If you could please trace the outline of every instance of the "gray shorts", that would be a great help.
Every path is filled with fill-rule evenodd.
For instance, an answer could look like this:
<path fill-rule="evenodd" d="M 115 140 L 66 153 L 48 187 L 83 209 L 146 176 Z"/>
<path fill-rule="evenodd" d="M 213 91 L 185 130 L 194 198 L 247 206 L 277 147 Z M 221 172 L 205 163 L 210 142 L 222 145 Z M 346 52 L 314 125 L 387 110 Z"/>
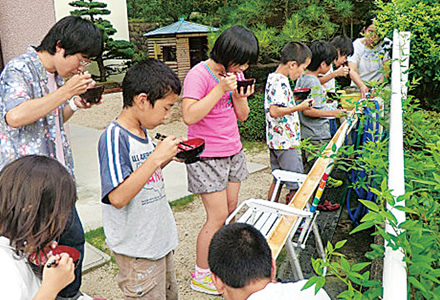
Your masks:
<path fill-rule="evenodd" d="M 240 182 L 246 179 L 249 174 L 246 164 L 246 159 L 244 153 L 241 151 L 233 156 L 218 158 L 206 158 L 202 157 L 200 161 L 187 165 L 188 188 L 189 192 L 196 194 L 218 192 L 226 189 L 228 182 Z"/>
<path fill-rule="evenodd" d="M 309 157 L 312 156 L 309 152 L 302 150 L 302 157 L 305 174 L 308 174 L 312 168 L 318 157 L 314 157 L 313 159 L 309 160 Z M 310 140 L 309 143 L 317 147 L 318 148 L 322 147 L 323 145 L 327 145 L 330 140 L 331 139 L 325 139 L 321 140 Z"/>
<path fill-rule="evenodd" d="M 303 166 L 299 149 L 290 149 L 284 150 L 274 149 L 270 149 L 270 157 L 271 167 L 272 171 L 278 169 L 290 171 L 298 173 L 303 173 Z M 286 182 L 286 187 L 290 190 L 296 190 L 299 188 L 298 183 Z"/>

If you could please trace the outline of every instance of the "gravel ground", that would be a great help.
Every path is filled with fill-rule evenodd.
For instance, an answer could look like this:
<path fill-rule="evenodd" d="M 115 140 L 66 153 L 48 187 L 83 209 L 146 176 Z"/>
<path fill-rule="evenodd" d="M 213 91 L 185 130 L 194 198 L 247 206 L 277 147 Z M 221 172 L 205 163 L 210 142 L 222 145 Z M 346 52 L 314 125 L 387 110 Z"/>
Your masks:
<path fill-rule="evenodd" d="M 179 235 L 179 244 L 175 253 L 175 266 L 179 288 L 180 299 L 184 300 L 195 299 L 221 299 L 221 298 L 192 291 L 189 286 L 190 282 L 190 274 L 194 268 L 195 258 L 195 245 L 197 236 L 205 220 L 206 216 L 201 200 L 198 196 L 193 202 L 182 208 L 173 208 Z M 78 111 L 69 122 L 98 129 L 102 129 L 118 115 L 122 107 L 122 101 L 121 92 L 112 94 L 104 95 L 103 104 L 95 106 L 90 109 Z M 115 281 L 116 273 L 115 265 L 111 263 L 83 275 L 82 291 L 94 297 L 112 299 L 124 299 Z M 268 167 L 264 170 L 253 174 L 242 184 L 240 192 L 239 201 L 253 197 L 258 198 L 265 198 L 271 181 L 271 175 Z M 160 126 L 149 133 L 153 137 L 156 131 L 166 135 L 186 136 L 186 126 L 181 120 L 181 106 L 179 101 L 173 108 L 171 117 L 168 123 Z M 246 151 L 247 160 L 269 166 L 269 156 L 266 150 Z"/>

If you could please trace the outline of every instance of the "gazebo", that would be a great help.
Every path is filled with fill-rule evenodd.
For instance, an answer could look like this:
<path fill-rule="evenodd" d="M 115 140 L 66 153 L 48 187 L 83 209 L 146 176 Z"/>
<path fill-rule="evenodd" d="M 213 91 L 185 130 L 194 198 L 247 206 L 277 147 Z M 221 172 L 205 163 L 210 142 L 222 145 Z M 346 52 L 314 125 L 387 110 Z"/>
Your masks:
<path fill-rule="evenodd" d="M 208 47 L 207 36 L 210 32 L 217 31 L 217 28 L 186 21 L 182 18 L 176 22 L 167 26 L 158 28 L 142 35 L 147 38 L 148 56 L 151 58 L 156 58 L 165 62 L 178 76 L 182 82 L 189 69 L 202 60 L 208 58 L 206 53 Z"/>

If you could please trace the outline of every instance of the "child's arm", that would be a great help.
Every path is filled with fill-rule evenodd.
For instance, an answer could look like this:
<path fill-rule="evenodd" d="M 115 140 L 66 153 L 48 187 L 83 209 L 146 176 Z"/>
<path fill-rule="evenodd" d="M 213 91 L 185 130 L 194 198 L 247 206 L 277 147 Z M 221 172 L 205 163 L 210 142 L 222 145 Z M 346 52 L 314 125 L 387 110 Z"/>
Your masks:
<path fill-rule="evenodd" d="M 269 112 L 271 117 L 273 118 L 277 118 L 282 116 L 291 114 L 296 111 L 303 111 L 312 109 L 314 99 L 307 99 L 300 103 L 300 104 L 293 107 L 284 107 L 277 105 L 270 105 Z"/>
<path fill-rule="evenodd" d="M 228 76 L 220 78 L 219 84 L 213 89 L 203 98 L 199 100 L 192 99 L 188 98 L 184 98 L 182 104 L 182 116 L 184 121 L 186 125 L 190 125 L 194 124 L 198 122 L 204 117 L 208 114 L 215 105 L 226 92 L 236 89 L 237 85 L 236 76 L 233 74 Z"/>
<path fill-rule="evenodd" d="M 320 77 L 319 78 L 321 84 L 324 84 L 332 79 L 336 78 L 337 77 L 343 77 L 349 74 L 349 67 L 341 65 L 337 70 L 328 74 L 324 75 Z"/>
<path fill-rule="evenodd" d="M 328 110 L 318 109 L 312 108 L 312 109 L 304 111 L 303 114 L 310 117 L 320 118 L 321 117 L 333 117 L 338 118 L 346 114 L 346 110 L 344 109 Z"/>
<path fill-rule="evenodd" d="M 350 71 L 349 74 L 352 81 L 360 88 L 362 98 L 363 96 L 364 98 L 369 89 L 368 88 L 364 83 L 360 77 L 358 73 L 358 68 L 357 64 L 353 62 L 349 62 Z"/>
<path fill-rule="evenodd" d="M 113 206 L 119 209 L 127 205 L 141 190 L 157 169 L 166 162 L 176 155 L 177 151 L 177 146 L 180 140 L 173 136 L 169 136 L 158 144 L 156 148 L 147 159 L 143 162 L 141 166 L 132 173 L 120 184 L 108 194 L 108 199 Z"/>
<path fill-rule="evenodd" d="M 247 98 L 253 94 L 255 89 L 255 85 L 250 86 L 252 87 L 246 89 L 246 93 L 243 93 L 243 89 L 242 87 L 240 93 L 238 93 L 236 89 L 234 91 L 232 96 L 232 100 L 234 105 L 234 110 L 238 120 L 240 121 L 244 121 L 248 118 L 250 111 L 250 109 L 248 103 Z"/>

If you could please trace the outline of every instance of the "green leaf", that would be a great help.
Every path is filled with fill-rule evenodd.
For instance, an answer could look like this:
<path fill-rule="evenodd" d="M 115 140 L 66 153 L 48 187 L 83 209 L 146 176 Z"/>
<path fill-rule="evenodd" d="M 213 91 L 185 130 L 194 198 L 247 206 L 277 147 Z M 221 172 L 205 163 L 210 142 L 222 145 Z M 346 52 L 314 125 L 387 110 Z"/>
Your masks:
<path fill-rule="evenodd" d="M 346 244 L 347 240 L 343 240 L 338 242 L 335 244 L 335 249 L 339 249 L 341 248 Z"/>
<path fill-rule="evenodd" d="M 358 263 L 352 266 L 352 271 L 356 272 L 360 271 L 371 264 L 370 262 L 365 262 L 361 263 Z"/>
<path fill-rule="evenodd" d="M 379 210 L 379 208 L 377 204 L 371 201 L 363 200 L 358 200 L 368 208 L 373 211 L 378 212 Z"/>

